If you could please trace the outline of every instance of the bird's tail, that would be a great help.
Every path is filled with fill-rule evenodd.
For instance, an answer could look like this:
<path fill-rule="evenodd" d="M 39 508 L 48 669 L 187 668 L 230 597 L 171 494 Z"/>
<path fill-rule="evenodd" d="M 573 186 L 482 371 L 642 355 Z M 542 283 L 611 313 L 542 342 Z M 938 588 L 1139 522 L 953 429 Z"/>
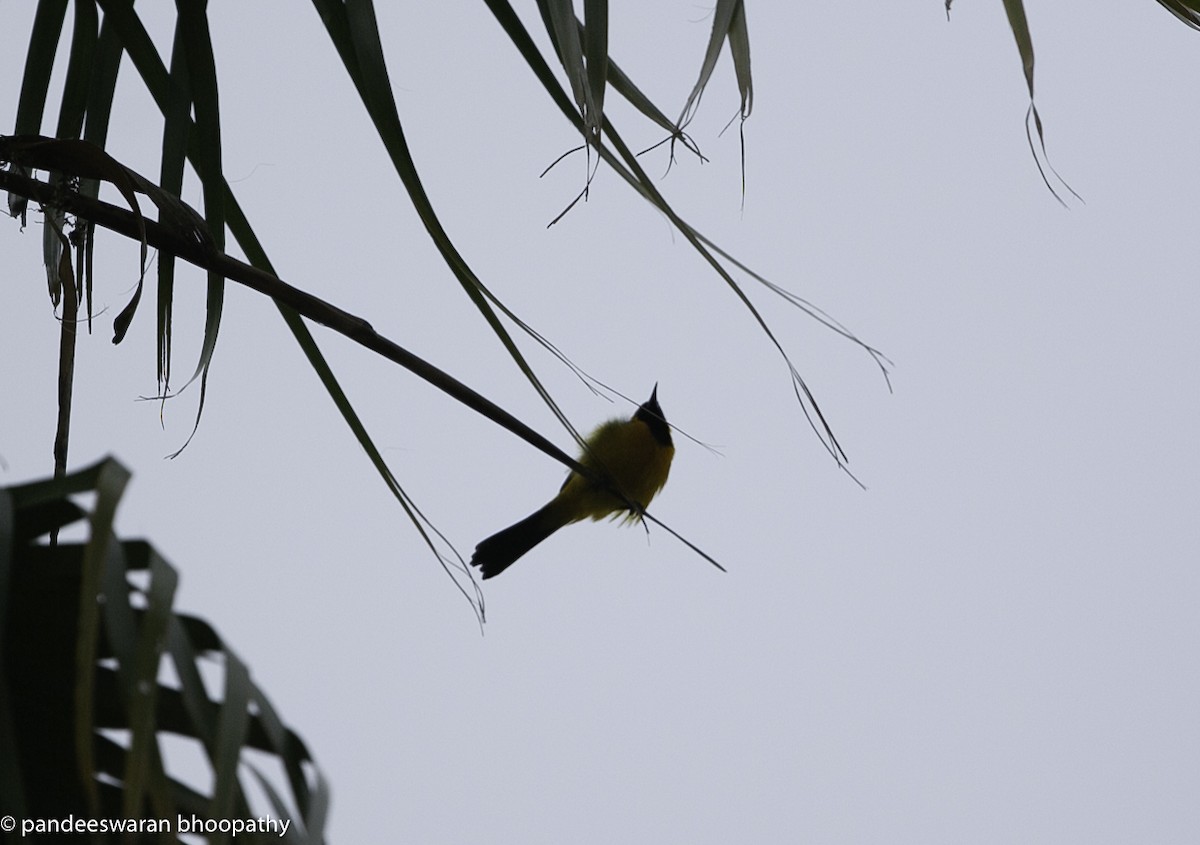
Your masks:
<path fill-rule="evenodd" d="M 563 518 L 560 500 L 555 499 L 526 518 L 481 541 L 477 546 L 470 563 L 479 568 L 484 580 L 499 574 L 534 547 L 571 520 Z"/>

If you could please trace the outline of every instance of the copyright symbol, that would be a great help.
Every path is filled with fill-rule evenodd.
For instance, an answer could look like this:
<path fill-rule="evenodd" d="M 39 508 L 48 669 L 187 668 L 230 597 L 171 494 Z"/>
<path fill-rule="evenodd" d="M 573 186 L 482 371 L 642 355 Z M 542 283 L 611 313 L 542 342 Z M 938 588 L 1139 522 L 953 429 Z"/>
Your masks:
<path fill-rule="evenodd" d="M 0 831 L 6 832 L 10 832 L 15 829 L 16 823 L 14 817 L 10 815 L 4 815 L 0 820 Z"/>

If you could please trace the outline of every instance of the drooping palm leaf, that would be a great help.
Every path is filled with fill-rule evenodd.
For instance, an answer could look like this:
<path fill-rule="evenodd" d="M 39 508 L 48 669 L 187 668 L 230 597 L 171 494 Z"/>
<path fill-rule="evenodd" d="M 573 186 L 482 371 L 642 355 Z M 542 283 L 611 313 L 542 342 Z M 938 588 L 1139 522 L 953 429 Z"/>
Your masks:
<path fill-rule="evenodd" d="M 1034 54 L 1031 35 L 1024 9 L 1023 0 L 1003 0 L 1011 29 L 1017 44 L 1029 93 L 1030 102 L 1026 117 L 1027 136 L 1031 153 L 1046 186 L 1060 203 L 1066 207 L 1066 202 L 1050 181 L 1050 174 L 1077 199 L 1081 199 L 1077 193 L 1063 180 L 1049 163 L 1046 153 L 1044 127 L 1036 105 L 1034 90 Z M 1035 145 L 1033 132 L 1036 132 L 1037 140 Z"/>
<path fill-rule="evenodd" d="M 94 16 L 77 8 L 77 22 L 83 23 L 72 50 L 100 55 L 113 70 L 102 78 L 107 90 L 90 89 L 85 102 L 101 111 L 93 136 L 102 139 L 107 131 L 107 112 L 116 78 L 115 55 L 126 52 L 164 115 L 162 178 L 167 193 L 176 193 L 181 183 L 181 151 L 185 151 L 202 182 L 206 218 L 218 253 L 227 220 L 247 255 L 256 244 L 248 223 L 231 209 L 237 205 L 221 173 L 221 152 L 216 74 L 204 0 L 180 0 L 171 71 L 163 62 L 129 0 L 95 0 L 105 16 L 97 43 Z M 786 360 L 803 409 L 840 465 L 846 458 L 804 382 L 761 315 L 695 233 L 666 204 L 604 117 L 603 104 L 608 83 L 659 126 L 667 122 L 661 112 L 607 56 L 607 3 L 597 0 L 585 2 L 583 22 L 576 19 L 569 1 L 545 0 L 539 5 L 575 100 L 565 97 L 526 34 L 506 25 L 506 32 L 557 101 L 562 98 L 578 130 L 635 189 L 666 214 L 733 288 Z M 467 264 L 440 223 L 409 154 L 388 75 L 371 0 L 313 0 L 416 209 L 451 270 L 544 400 L 578 438 L 510 337 L 500 316 L 505 316 L 564 360 L 556 347 L 504 307 Z M 719 0 L 701 74 L 678 120 L 670 124 L 672 138 L 679 137 L 698 104 L 724 42 L 729 44 L 741 95 L 740 115 L 745 119 L 752 106 L 748 34 L 741 0 Z M 22 97 L 27 123 L 37 126 L 47 93 L 48 74 L 65 11 L 64 4 L 43 0 L 38 17 L 41 27 L 38 45 L 31 45 Z M 280 307 L 290 328 L 373 463 L 433 547 L 420 522 L 419 513 L 391 476 L 297 316 Z M 166 393 L 169 388 L 173 269 L 169 257 L 159 268 L 158 328 L 159 370 Z M 204 346 L 197 369 L 201 394 L 196 423 L 203 406 L 207 367 L 217 338 L 222 288 L 211 274 Z M 118 334 L 132 317 L 138 302 L 137 295 L 119 318 Z M 514 15 L 509 4 L 494 0 L 488 4 L 498 16 Z M 612 138 L 614 153 L 598 145 L 606 133 Z M 270 267 L 260 246 L 256 248 L 260 270 Z M 89 112 L 84 120 L 90 134 L 94 115 Z"/>
<path fill-rule="evenodd" d="M 172 818 L 183 812 L 213 819 L 252 818 L 269 809 L 252 807 L 247 797 L 247 773 L 270 788 L 273 816 L 292 819 L 295 842 L 321 842 L 329 792 L 302 740 L 281 722 L 264 694 L 252 682 L 245 665 L 207 623 L 172 610 L 179 580 L 176 571 L 145 542 L 121 542 L 113 533 L 112 520 L 129 474 L 115 462 L 109 459 L 60 479 L 0 490 L 0 631 L 4 631 L 0 664 L 0 810 L 17 815 L 77 813 L 95 818 Z M 164 732 L 193 739 L 204 748 L 215 773 L 212 789 L 206 796 L 167 771 L 159 742 Z M 37 538 L 83 520 L 90 534 L 85 544 L 41 545 Z M 244 759 L 247 748 L 265 752 L 278 760 L 287 782 L 272 782 Z M 226 670 L 222 695 L 214 701 L 201 681 L 200 664 L 214 660 Z M 69 716 L 75 729 L 53 736 L 39 720 L 56 714 Z M 171 659 L 179 687 L 158 681 L 163 659 Z M 94 491 L 96 502 L 89 513 L 72 502 L 71 496 Z M 128 741 L 120 744 L 104 731 L 127 731 Z M 281 796 L 283 788 L 300 815 L 293 817 Z M 75 771 L 60 769 L 73 759 Z M 50 746 L 57 754 L 37 754 Z M 75 594 L 74 605 L 62 600 Z"/>
<path fill-rule="evenodd" d="M 1022 0 L 1003 0 L 1008 21 L 1018 49 L 1029 94 L 1029 104 L 1025 120 L 1028 145 L 1043 182 L 1056 200 L 1065 207 L 1068 203 L 1051 182 L 1050 175 L 1077 200 L 1083 200 L 1049 163 L 1046 148 L 1044 127 L 1035 101 L 1034 90 L 1034 74 L 1035 58 L 1031 34 Z M 945 0 L 946 16 L 949 21 L 953 0 Z"/>
<path fill-rule="evenodd" d="M 1200 29 L 1200 3 L 1195 0 L 1157 0 L 1160 4 L 1188 26 L 1195 29 Z"/>
<path fill-rule="evenodd" d="M 717 0 L 713 13 L 713 24 L 698 78 L 687 98 L 676 124 L 681 131 L 694 117 L 702 96 L 710 81 L 724 43 L 728 40 L 735 65 L 735 72 L 741 98 L 740 114 L 743 120 L 749 116 L 753 101 L 748 34 L 743 0 Z"/>
<path fill-rule="evenodd" d="M 599 138 L 603 124 L 602 107 L 606 83 L 607 45 L 607 3 L 602 0 L 585 0 L 586 28 L 578 26 L 572 0 L 539 0 L 538 8 L 565 74 L 584 129 L 586 143 L 590 144 Z"/>
<path fill-rule="evenodd" d="M 522 372 L 550 409 L 580 444 L 583 440 L 542 384 L 512 338 L 493 306 L 507 312 L 465 260 L 443 226 L 424 188 L 407 144 L 390 83 L 372 3 L 367 0 L 312 0 L 339 55 L 368 112 L 417 213 L 446 264 Z"/>
<path fill-rule="evenodd" d="M 799 370 L 792 362 L 763 315 L 712 251 L 708 249 L 702 235 L 690 226 L 672 207 L 642 168 L 635 154 L 627 147 L 614 127 L 606 120 L 602 138 L 607 140 L 597 144 L 596 149 L 608 165 L 650 204 L 664 214 L 731 289 L 740 303 L 747 308 L 784 361 L 804 415 L 825 448 L 842 469 L 846 469 L 846 456 L 825 416 Z M 571 101 L 513 9 L 507 0 L 486 0 L 490 9 L 533 73 L 563 114 L 581 132 L 585 131 Z M 846 335 L 874 356 L 876 352 L 850 335 Z M 720 24 L 714 24 L 714 31 L 720 31 Z"/>
<path fill-rule="evenodd" d="M 220 169 L 219 111 L 211 46 L 202 1 L 182 2 L 171 74 L 167 70 L 129 0 L 96 0 L 105 15 L 98 48 L 99 64 L 88 99 L 87 136 L 103 145 L 121 54 L 127 52 L 144 84 L 164 114 L 163 170 L 164 192 L 177 196 L 182 183 L 181 150 L 185 152 L 202 181 L 206 214 L 214 246 L 223 243 L 225 216 L 236 203 Z M 279 305 L 286 323 L 360 444 L 391 491 L 403 505 L 412 522 L 479 615 L 483 602 L 469 570 L 444 539 L 423 517 L 386 465 L 298 315 Z M 47 1 L 32 40 L 22 96 L 22 125 L 36 132 L 48 92 L 49 73 L 66 8 Z M 167 254 L 159 264 L 157 319 L 158 367 L 163 396 L 170 392 L 172 317 L 174 272 L 173 258 Z M 223 297 L 223 281 L 210 274 L 203 347 L 193 379 L 200 377 L 200 399 L 192 435 L 199 423 L 207 385 L 207 371 L 215 347 Z M 241 211 L 227 222 L 245 252 L 269 272 L 270 264 Z M 141 284 L 131 301 L 118 317 L 116 335 L 123 336 L 140 300 Z M 47 255 L 57 257 L 58 239 L 46 242 Z M 198 129 L 189 116 L 194 108 L 198 120 L 205 116 L 206 128 Z M 87 240 L 87 264 L 90 268 L 90 239 Z"/>

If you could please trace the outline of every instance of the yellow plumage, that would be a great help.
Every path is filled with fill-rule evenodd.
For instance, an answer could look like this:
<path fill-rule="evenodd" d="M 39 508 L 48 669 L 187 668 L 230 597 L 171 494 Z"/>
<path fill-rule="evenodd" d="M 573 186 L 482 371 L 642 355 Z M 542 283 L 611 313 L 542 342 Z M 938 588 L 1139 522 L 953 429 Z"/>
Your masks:
<path fill-rule="evenodd" d="M 634 521 L 666 483 L 674 451 L 669 428 L 658 404 L 655 390 L 648 401 L 628 420 L 611 420 L 600 425 L 588 438 L 579 462 L 608 483 L 604 484 L 572 472 L 552 500 L 529 517 L 480 542 L 471 560 L 472 565 L 479 567 L 484 579 L 494 577 L 559 528 L 587 518 L 598 520 L 608 517 L 624 516 L 624 523 Z"/>
<path fill-rule="evenodd" d="M 587 448 L 580 458 L 580 463 L 610 481 L 624 495 L 623 499 L 600 487 L 594 482 L 573 472 L 568 477 L 556 498 L 573 517 L 570 523 L 588 518 L 595 520 L 624 514 L 626 522 L 634 520 L 638 513 L 630 510 L 625 499 L 645 508 L 666 483 L 674 451 L 673 446 L 660 444 L 654 438 L 648 426 L 634 421 L 611 420 L 598 427 L 587 439 Z"/>

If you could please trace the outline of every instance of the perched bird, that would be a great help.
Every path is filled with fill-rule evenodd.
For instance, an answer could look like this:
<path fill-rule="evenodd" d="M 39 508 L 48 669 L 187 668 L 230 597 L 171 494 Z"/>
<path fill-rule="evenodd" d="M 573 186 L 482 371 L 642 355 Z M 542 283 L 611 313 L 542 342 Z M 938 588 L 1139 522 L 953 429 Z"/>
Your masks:
<path fill-rule="evenodd" d="M 589 518 L 596 520 L 624 515 L 626 524 L 638 518 L 639 511 L 630 507 L 631 502 L 644 510 L 666 483 L 674 451 L 670 430 L 657 399 L 657 384 L 649 399 L 627 420 L 615 419 L 602 423 L 588 438 L 578 462 L 610 485 L 571 472 L 553 500 L 528 517 L 480 542 L 474 551 L 471 564 L 479 568 L 484 579 L 498 575 L 528 551 L 563 526 Z"/>

